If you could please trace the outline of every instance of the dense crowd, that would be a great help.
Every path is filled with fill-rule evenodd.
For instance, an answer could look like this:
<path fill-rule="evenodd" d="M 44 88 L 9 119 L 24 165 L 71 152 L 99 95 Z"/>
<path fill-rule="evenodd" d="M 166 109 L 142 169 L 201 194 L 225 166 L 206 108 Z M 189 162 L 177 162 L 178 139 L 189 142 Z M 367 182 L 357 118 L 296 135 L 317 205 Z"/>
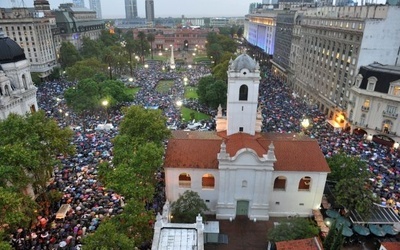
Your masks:
<path fill-rule="evenodd" d="M 56 119 L 61 127 L 71 126 L 74 130 L 74 136 L 73 141 L 77 150 L 76 155 L 64 158 L 60 157 L 62 167 L 56 167 L 47 191 L 56 190 L 63 192 L 63 198 L 56 204 L 52 204 L 49 213 L 42 213 L 29 229 L 20 228 L 12 236 L 12 244 L 15 249 L 80 249 L 82 238 L 89 233 L 94 232 L 103 218 L 122 213 L 124 204 L 123 198 L 112 190 L 108 190 L 97 180 L 97 166 L 100 162 L 111 160 L 113 156 L 111 140 L 117 135 L 117 130 L 94 130 L 96 126 L 104 122 L 99 115 L 78 116 L 68 109 L 63 98 L 63 91 L 76 83 L 60 80 L 55 82 L 48 82 L 40 86 L 38 90 L 38 100 L 39 108 L 46 111 L 47 115 Z M 369 170 L 374 174 L 373 183 L 375 192 L 385 204 L 392 206 L 397 211 L 400 207 L 400 163 L 398 151 L 372 142 L 366 141 L 364 137 L 346 132 L 334 132 L 326 122 L 326 117 L 315 108 L 310 106 L 295 94 L 281 81 L 273 77 L 267 69 L 263 69 L 269 75 L 261 81 L 259 100 L 262 107 L 263 125 L 263 132 L 292 133 L 297 133 L 301 131 L 300 123 L 303 117 L 311 118 L 313 126 L 308 129 L 309 135 L 317 139 L 325 156 L 330 157 L 340 152 L 358 156 L 368 163 Z M 176 100 L 184 100 L 184 80 L 186 76 L 189 85 L 195 86 L 199 78 L 210 73 L 208 67 L 198 66 L 185 72 L 165 72 L 160 64 L 153 64 L 148 68 L 138 69 L 135 74 L 136 82 L 141 88 L 132 104 L 150 108 L 161 108 L 167 117 L 169 123 L 181 123 L 180 112 L 176 104 Z M 160 210 L 164 201 L 163 173 L 160 171 L 157 175 L 160 181 L 156 189 L 159 193 L 155 198 L 155 202 L 149 205 L 149 209 Z M 157 92 L 156 86 L 160 80 L 173 80 L 173 87 L 166 93 Z M 119 110 L 112 110 L 107 121 L 117 128 L 122 116 Z M 62 220 L 57 220 L 55 216 L 62 204 L 69 204 L 71 208 Z M 192 108 L 210 113 L 215 112 L 194 102 L 187 102 Z"/>

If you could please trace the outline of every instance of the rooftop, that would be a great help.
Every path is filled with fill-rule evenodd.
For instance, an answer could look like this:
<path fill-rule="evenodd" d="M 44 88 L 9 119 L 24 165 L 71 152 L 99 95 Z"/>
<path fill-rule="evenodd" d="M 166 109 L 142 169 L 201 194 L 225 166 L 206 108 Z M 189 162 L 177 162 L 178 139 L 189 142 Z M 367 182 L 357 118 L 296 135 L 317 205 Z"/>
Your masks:
<path fill-rule="evenodd" d="M 320 239 L 316 237 L 312 238 L 288 241 L 276 242 L 276 246 L 278 250 L 299 250 L 297 249 L 306 250 L 319 250 L 323 249 L 322 243 Z"/>

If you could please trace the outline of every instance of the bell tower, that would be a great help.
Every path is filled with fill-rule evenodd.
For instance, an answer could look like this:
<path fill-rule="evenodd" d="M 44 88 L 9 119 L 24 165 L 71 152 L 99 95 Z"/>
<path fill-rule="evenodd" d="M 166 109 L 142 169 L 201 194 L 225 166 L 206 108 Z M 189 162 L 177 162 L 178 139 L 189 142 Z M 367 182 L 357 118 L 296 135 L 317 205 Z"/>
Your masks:
<path fill-rule="evenodd" d="M 258 110 L 258 95 L 260 79 L 260 68 L 258 63 L 244 52 L 234 60 L 229 61 L 228 74 L 227 113 L 227 136 L 237 133 L 246 133 L 252 135 L 256 132 L 260 132 L 260 128 L 259 124 L 260 116 Z"/>

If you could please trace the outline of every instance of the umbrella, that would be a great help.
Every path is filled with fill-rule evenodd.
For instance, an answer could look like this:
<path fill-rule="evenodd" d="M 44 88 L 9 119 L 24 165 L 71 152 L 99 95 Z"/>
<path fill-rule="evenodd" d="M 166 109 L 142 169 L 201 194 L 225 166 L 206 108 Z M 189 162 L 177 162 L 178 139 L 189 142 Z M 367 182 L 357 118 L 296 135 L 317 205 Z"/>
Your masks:
<path fill-rule="evenodd" d="M 369 228 L 371 233 L 372 233 L 377 236 L 382 237 L 386 235 L 386 233 L 380 226 L 376 225 L 370 225 Z"/>
<path fill-rule="evenodd" d="M 340 217 L 337 217 L 336 222 L 336 227 L 339 229 L 342 225 L 346 227 L 350 227 L 351 226 L 351 222 L 346 218 L 342 216 L 338 216 Z"/>
<path fill-rule="evenodd" d="M 343 226 L 342 229 L 342 235 L 346 237 L 351 237 L 353 235 L 353 231 L 348 227 L 347 226 Z"/>
<path fill-rule="evenodd" d="M 60 247 L 64 247 L 68 244 L 64 241 L 61 241 L 59 244 Z"/>
<path fill-rule="evenodd" d="M 357 225 L 353 225 L 353 231 L 354 231 L 358 234 L 362 236 L 368 236 L 370 234 L 370 230 L 367 228 L 363 226 L 359 225 L 355 224 Z"/>
<path fill-rule="evenodd" d="M 383 225 L 382 228 L 384 232 L 390 235 L 396 235 L 399 233 L 395 231 L 392 225 Z"/>
<path fill-rule="evenodd" d="M 336 210 L 332 210 L 330 209 L 326 211 L 326 215 L 332 218 L 336 218 L 340 217 L 340 215 Z"/>

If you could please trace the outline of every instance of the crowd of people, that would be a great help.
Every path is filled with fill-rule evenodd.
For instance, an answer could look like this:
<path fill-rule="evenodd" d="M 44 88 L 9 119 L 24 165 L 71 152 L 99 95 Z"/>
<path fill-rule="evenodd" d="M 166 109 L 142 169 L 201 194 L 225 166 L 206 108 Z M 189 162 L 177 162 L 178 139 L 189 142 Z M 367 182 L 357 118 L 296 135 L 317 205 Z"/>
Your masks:
<path fill-rule="evenodd" d="M 54 169 L 54 176 L 50 181 L 47 191 L 56 190 L 63 192 L 63 196 L 57 204 L 52 204 L 49 213 L 42 213 L 30 229 L 19 228 L 12 236 L 12 244 L 15 249 L 80 249 L 82 238 L 89 233 L 94 232 L 103 218 L 116 215 L 122 212 L 124 203 L 123 198 L 112 190 L 108 190 L 97 180 L 97 165 L 103 161 L 111 160 L 113 156 L 111 140 L 117 135 L 117 130 L 87 130 L 82 128 L 93 128 L 104 121 L 97 115 L 78 116 L 68 108 L 63 98 L 63 91 L 76 83 L 63 80 L 59 80 L 41 85 L 38 90 L 38 100 L 39 108 L 45 111 L 49 116 L 56 119 L 61 127 L 71 126 L 74 130 L 74 136 L 73 141 L 77 150 L 76 155 L 64 158 L 60 156 L 61 166 Z M 312 107 L 299 98 L 281 81 L 274 77 L 266 68 L 262 70 L 270 73 L 261 81 L 259 100 L 262 110 L 264 132 L 288 133 L 299 133 L 301 129 L 301 121 L 304 116 L 312 119 L 312 125 L 308 130 L 309 135 L 317 139 L 324 155 L 330 157 L 340 152 L 358 156 L 367 162 L 369 170 L 375 175 L 372 179 L 375 193 L 381 198 L 384 203 L 391 206 L 397 211 L 400 207 L 400 163 L 398 151 L 372 142 L 366 141 L 364 137 L 343 131 L 335 133 L 326 122 L 326 118 L 316 107 Z M 140 105 L 147 108 L 161 108 L 167 117 L 169 123 L 177 123 L 181 122 L 180 112 L 176 104 L 176 100 L 184 100 L 185 77 L 189 85 L 195 86 L 200 77 L 210 74 L 210 70 L 206 66 L 201 66 L 182 72 L 166 72 L 160 64 L 153 64 L 149 67 L 139 69 L 135 72 L 136 84 L 142 88 L 137 94 L 132 105 Z M 160 80 L 173 80 L 173 87 L 166 93 L 157 92 L 156 86 Z M 122 116 L 119 110 L 111 110 L 109 116 L 109 122 L 117 128 Z M 162 208 L 163 198 L 163 186 L 161 182 L 156 188 L 160 194 L 152 206 L 156 210 Z M 56 214 L 62 204 L 69 204 L 71 208 L 62 219 L 56 220 Z M 213 111 L 203 107 L 197 103 L 189 102 L 195 108 L 212 113 Z M 159 177 L 162 181 L 162 172 L 158 172 Z"/>

